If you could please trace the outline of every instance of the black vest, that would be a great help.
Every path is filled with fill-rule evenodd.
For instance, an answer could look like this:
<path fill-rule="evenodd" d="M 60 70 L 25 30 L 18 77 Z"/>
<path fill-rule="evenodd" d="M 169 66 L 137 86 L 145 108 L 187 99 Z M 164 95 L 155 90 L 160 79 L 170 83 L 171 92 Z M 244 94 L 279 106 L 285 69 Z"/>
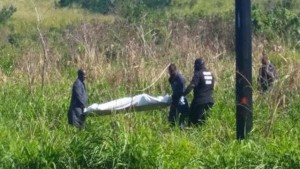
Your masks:
<path fill-rule="evenodd" d="M 194 72 L 194 76 L 192 82 L 195 85 L 194 90 L 194 97 L 193 102 L 198 103 L 196 104 L 214 103 L 213 95 L 214 83 L 214 78 L 211 72 L 204 68 L 202 69 Z"/>

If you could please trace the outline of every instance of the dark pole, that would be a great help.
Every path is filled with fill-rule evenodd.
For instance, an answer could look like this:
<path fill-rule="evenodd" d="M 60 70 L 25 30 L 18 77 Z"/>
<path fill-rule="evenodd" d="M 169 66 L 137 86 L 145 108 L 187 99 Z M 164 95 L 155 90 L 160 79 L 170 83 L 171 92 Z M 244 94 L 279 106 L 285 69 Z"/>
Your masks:
<path fill-rule="evenodd" d="M 252 62 L 251 27 L 251 4 L 250 0 L 235 0 L 236 10 L 236 42 L 236 125 L 237 139 L 244 139 L 251 130 L 252 126 L 252 81 Z"/>

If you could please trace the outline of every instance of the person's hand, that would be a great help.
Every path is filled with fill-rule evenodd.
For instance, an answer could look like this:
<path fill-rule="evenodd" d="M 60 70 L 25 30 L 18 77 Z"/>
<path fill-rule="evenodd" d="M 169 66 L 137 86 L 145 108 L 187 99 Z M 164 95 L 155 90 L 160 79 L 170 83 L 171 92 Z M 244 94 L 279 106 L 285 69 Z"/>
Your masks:
<path fill-rule="evenodd" d="M 185 105 L 185 103 L 184 96 L 181 96 L 179 101 L 179 105 Z"/>

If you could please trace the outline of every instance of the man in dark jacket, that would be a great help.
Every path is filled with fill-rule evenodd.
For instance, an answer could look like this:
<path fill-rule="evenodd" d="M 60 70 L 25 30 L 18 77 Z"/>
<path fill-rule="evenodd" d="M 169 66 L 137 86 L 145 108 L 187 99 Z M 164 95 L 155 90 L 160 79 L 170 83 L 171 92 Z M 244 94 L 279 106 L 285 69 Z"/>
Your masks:
<path fill-rule="evenodd" d="M 262 65 L 259 70 L 258 83 L 260 90 L 263 92 L 267 91 L 272 85 L 276 77 L 276 73 L 275 66 L 272 64 L 270 62 L 267 56 L 263 52 L 263 56 L 261 60 Z"/>
<path fill-rule="evenodd" d="M 170 77 L 169 78 L 169 82 L 171 86 L 172 90 L 172 102 L 170 108 L 168 120 L 173 127 L 175 124 L 176 119 L 179 117 L 179 127 L 182 129 L 184 125 L 185 117 L 187 116 L 188 112 L 188 104 L 187 100 L 183 95 L 183 93 L 185 89 L 185 80 L 183 76 L 178 72 L 176 67 L 175 64 L 170 64 L 170 66 L 168 68 L 169 73 Z"/>
<path fill-rule="evenodd" d="M 213 96 L 214 84 L 214 78 L 212 74 L 209 70 L 206 69 L 204 61 L 200 58 L 195 60 L 194 67 L 194 74 L 192 80 L 187 88 L 184 92 L 184 95 L 187 95 L 193 88 L 194 94 L 194 96 L 191 105 L 189 119 L 189 124 L 202 124 L 206 119 L 207 115 L 207 111 L 213 106 L 214 102 Z"/>
<path fill-rule="evenodd" d="M 85 82 L 86 75 L 85 70 L 81 69 L 79 69 L 78 72 L 78 77 L 73 84 L 72 91 L 71 101 L 69 110 L 68 115 L 68 120 L 69 124 L 74 126 L 77 128 L 82 128 L 84 125 L 85 120 L 85 116 L 83 113 L 85 107 L 87 102 L 87 95 Z"/>

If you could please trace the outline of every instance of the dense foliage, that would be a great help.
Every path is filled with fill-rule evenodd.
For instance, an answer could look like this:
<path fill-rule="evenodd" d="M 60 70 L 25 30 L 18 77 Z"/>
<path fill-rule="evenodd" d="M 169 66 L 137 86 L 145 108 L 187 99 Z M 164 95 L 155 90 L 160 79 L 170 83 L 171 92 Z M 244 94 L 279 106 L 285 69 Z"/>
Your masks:
<path fill-rule="evenodd" d="M 200 0 L 196 1 L 160 0 L 94 0 L 90 1 L 74 0 L 60 0 L 59 3 L 61 7 L 77 4 L 84 8 L 95 12 L 106 13 L 114 13 L 129 20 L 131 22 L 139 22 L 144 19 L 149 20 L 153 20 L 153 22 L 160 22 L 160 20 L 164 20 L 184 18 L 186 20 L 196 20 L 208 17 L 217 20 L 221 17 L 230 23 L 234 19 L 233 2 L 229 4 L 229 1 L 222 1 L 207 2 Z M 279 0 L 277 1 L 273 1 L 253 2 L 252 12 L 253 28 L 254 32 L 270 40 L 285 40 L 285 42 L 294 45 L 298 42 L 300 35 L 300 12 L 296 6 L 300 6 L 300 2 L 296 0 L 290 1 Z"/>
<path fill-rule="evenodd" d="M 254 4 L 252 14 L 254 32 L 255 31 L 259 36 L 263 36 L 269 39 L 277 39 L 275 40 L 281 39 L 294 44 L 298 42 L 300 38 L 300 10 L 294 10 L 295 7 L 300 5 L 298 1 L 284 1 L 282 2 L 273 3 L 272 5 L 268 4 Z"/>
<path fill-rule="evenodd" d="M 114 12 L 116 9 L 116 5 L 118 9 L 119 8 L 122 8 L 123 4 L 124 5 L 129 7 L 130 6 L 134 8 L 137 7 L 142 8 L 142 6 L 144 6 L 148 8 L 156 8 L 168 6 L 170 4 L 170 0 L 88 0 L 90 1 L 82 0 L 59 0 L 58 4 L 63 7 L 67 6 L 71 6 L 75 4 L 79 5 L 81 7 L 97 12 L 103 13 Z"/>
<path fill-rule="evenodd" d="M 11 18 L 11 16 L 12 16 L 15 11 L 16 13 L 16 9 L 15 7 L 11 5 L 12 6 L 4 6 L 0 11 L 0 26 L 5 23 L 6 23 L 9 18 Z"/>
<path fill-rule="evenodd" d="M 256 0 L 253 6 L 253 71 L 254 127 L 248 139 L 237 142 L 235 132 L 235 106 L 234 5 L 232 0 L 177 0 L 167 1 L 159 0 L 73 1 L 62 0 L 58 1 L 40 0 L 31 3 L 21 0 L 14 0 L 15 8 L 6 7 L 2 15 L 5 19 L 5 23 L 0 26 L 0 168 L 140 168 L 181 169 L 214 168 L 300 168 L 300 117 L 299 113 L 300 91 L 300 53 L 297 47 L 299 24 L 299 0 L 281 1 Z M 67 124 L 67 113 L 70 100 L 71 86 L 76 77 L 76 70 L 81 67 L 87 70 L 87 86 L 89 99 L 88 103 L 101 103 L 122 97 L 131 96 L 144 92 L 156 96 L 171 93 L 166 72 L 158 79 L 165 67 L 171 62 L 175 63 L 187 80 L 191 81 L 194 60 L 199 57 L 203 57 L 216 79 L 216 86 L 214 96 L 216 102 L 208 120 L 203 126 L 183 129 L 169 127 L 167 120 L 168 109 L 141 112 L 123 112 L 106 116 L 91 115 L 87 117 L 86 129 L 78 130 Z M 278 70 L 278 78 L 269 92 L 262 94 L 257 90 L 256 79 L 260 63 L 260 57 L 264 50 Z M 46 69 L 45 89 L 41 90 L 43 64 Z M 46 51 L 41 47 L 40 34 L 44 37 Z M 38 24 L 34 4 L 41 19 Z M 11 0 L 1 0 L 6 4 L 12 4 Z M 48 53 L 48 58 L 44 59 L 44 51 Z M 58 4 L 67 8 L 57 8 Z M 152 84 L 148 90 L 142 90 Z M 192 95 L 187 98 L 191 101 Z"/>

